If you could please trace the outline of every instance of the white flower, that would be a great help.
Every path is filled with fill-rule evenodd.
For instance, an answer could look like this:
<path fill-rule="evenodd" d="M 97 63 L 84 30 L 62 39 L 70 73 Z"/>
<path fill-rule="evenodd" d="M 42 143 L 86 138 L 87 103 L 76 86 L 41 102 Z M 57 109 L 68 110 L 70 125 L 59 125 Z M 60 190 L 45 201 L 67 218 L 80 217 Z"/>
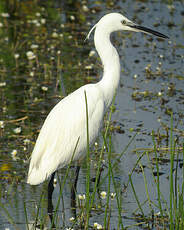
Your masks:
<path fill-rule="evenodd" d="M 1 16 L 5 18 L 7 18 L 11 16 L 7 13 L 1 13 Z"/>
<path fill-rule="evenodd" d="M 134 79 L 138 78 L 137 77 L 137 74 L 134 74 Z"/>
<path fill-rule="evenodd" d="M 31 21 L 33 24 L 37 24 L 39 22 L 37 21 L 39 20 L 35 19 Z"/>
<path fill-rule="evenodd" d="M 95 229 L 97 227 L 98 223 L 96 221 L 94 224 Z"/>
<path fill-rule="evenodd" d="M 12 156 L 16 156 L 17 154 L 17 150 L 14 149 L 11 153 Z"/>
<path fill-rule="evenodd" d="M 73 217 L 72 217 L 68 220 L 73 221 L 76 219 Z"/>
<path fill-rule="evenodd" d="M 34 72 L 32 70 L 32 73 L 31 71 L 29 75 L 32 77 L 34 76 Z"/>
<path fill-rule="evenodd" d="M 162 92 L 159 91 L 158 94 L 158 96 L 162 96 Z"/>
<path fill-rule="evenodd" d="M 48 87 L 44 86 L 43 86 L 40 88 L 44 91 L 47 91 L 48 89 Z"/>
<path fill-rule="evenodd" d="M 2 111 L 5 112 L 7 111 L 7 107 L 5 105 L 3 108 L 2 106 Z"/>
<path fill-rule="evenodd" d="M 44 18 L 42 18 L 41 21 L 42 24 L 45 24 L 46 23 L 46 19 Z"/>
<path fill-rule="evenodd" d="M 85 66 L 85 69 L 90 70 L 93 68 L 93 64 L 87 66 Z"/>
<path fill-rule="evenodd" d="M 102 199 L 105 199 L 106 198 L 106 194 L 108 194 L 104 191 L 103 190 L 100 194 Z"/>
<path fill-rule="evenodd" d="M 17 53 L 15 55 L 14 53 L 14 58 L 17 59 L 21 56 Z"/>
<path fill-rule="evenodd" d="M 57 179 L 55 177 L 54 179 L 53 186 L 56 187 L 57 183 Z"/>
<path fill-rule="evenodd" d="M 37 17 L 40 17 L 41 15 L 38 11 L 36 14 Z"/>
<path fill-rule="evenodd" d="M 31 47 L 31 49 L 37 49 L 38 47 L 38 45 L 36 44 L 32 44 Z"/>
<path fill-rule="evenodd" d="M 53 31 L 52 36 L 53 38 L 57 38 L 58 37 L 58 33 L 54 32 Z"/>
<path fill-rule="evenodd" d="M 34 99 L 34 102 L 38 102 L 39 100 L 36 96 Z"/>
<path fill-rule="evenodd" d="M 4 126 L 4 121 L 0 121 L 0 128 L 2 128 L 3 130 Z"/>
<path fill-rule="evenodd" d="M 36 26 L 39 27 L 42 25 L 38 22 L 37 24 L 36 22 Z"/>
<path fill-rule="evenodd" d="M 95 228 L 100 230 L 101 228 L 102 230 L 102 225 L 101 225 L 96 222 L 95 221 L 94 226 Z"/>
<path fill-rule="evenodd" d="M 4 27 L 3 26 L 3 23 L 0 22 L 0 28 Z"/>
<path fill-rule="evenodd" d="M 0 87 L 6 86 L 6 82 L 0 82 Z"/>
<path fill-rule="evenodd" d="M 30 140 L 28 139 L 24 139 L 23 143 L 24 141 L 24 145 L 31 143 L 30 142 Z"/>
<path fill-rule="evenodd" d="M 89 54 L 89 57 L 94 56 L 96 52 L 93 50 L 91 50 Z"/>
<path fill-rule="evenodd" d="M 161 71 L 161 69 L 158 65 L 156 68 L 157 71 Z"/>
<path fill-rule="evenodd" d="M 28 60 L 31 60 L 35 58 L 36 57 L 32 51 L 29 51 L 26 53 Z"/>
<path fill-rule="evenodd" d="M 17 150 L 14 149 L 11 153 L 13 160 L 16 160 L 17 158 L 16 154 L 17 156 Z"/>
<path fill-rule="evenodd" d="M 21 131 L 21 127 L 18 127 L 13 130 L 15 134 L 17 134 L 21 133 L 22 129 Z"/>
<path fill-rule="evenodd" d="M 70 18 L 73 22 L 75 19 L 76 18 L 72 15 L 71 14 Z"/>
<path fill-rule="evenodd" d="M 86 196 L 85 198 L 85 194 L 81 195 L 80 193 L 78 196 L 79 200 L 85 200 Z"/>
<path fill-rule="evenodd" d="M 159 117 L 157 120 L 160 124 L 161 120 Z"/>
<path fill-rule="evenodd" d="M 168 9 L 172 11 L 173 10 L 175 9 L 175 6 L 170 4 L 166 6 L 168 7 Z"/>
<path fill-rule="evenodd" d="M 149 70 L 150 69 L 147 65 L 145 68 L 145 70 Z"/>
<path fill-rule="evenodd" d="M 87 6 L 85 5 L 84 4 L 82 8 L 84 12 L 88 12 L 89 10 Z"/>
<path fill-rule="evenodd" d="M 111 193 L 111 199 L 115 199 L 114 198 L 116 195 L 116 193 Z"/>
<path fill-rule="evenodd" d="M 159 64 L 160 67 L 162 64 L 162 62 L 157 63 Z"/>
<path fill-rule="evenodd" d="M 97 229 L 100 230 L 103 228 L 102 225 L 98 224 Z"/>

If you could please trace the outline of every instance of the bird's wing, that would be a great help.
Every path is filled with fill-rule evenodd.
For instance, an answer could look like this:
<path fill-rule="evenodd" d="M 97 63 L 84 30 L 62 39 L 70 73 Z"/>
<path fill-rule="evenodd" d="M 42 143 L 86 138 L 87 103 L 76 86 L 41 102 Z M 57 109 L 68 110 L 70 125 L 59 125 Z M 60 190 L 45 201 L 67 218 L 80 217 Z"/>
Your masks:
<path fill-rule="evenodd" d="M 73 160 L 78 160 L 83 157 L 83 155 L 85 152 L 87 144 L 87 140 L 86 115 L 86 107 L 85 96 L 84 92 L 86 91 L 87 99 L 88 111 L 89 133 L 90 145 L 95 140 L 98 135 L 99 130 L 103 119 L 104 111 L 104 104 L 103 95 L 100 89 L 94 84 L 90 84 L 80 88 L 69 95 L 58 103 L 51 111 L 47 117 L 42 127 L 35 146 L 33 153 L 32 153 L 27 182 L 31 184 L 38 184 L 42 182 L 56 170 L 60 167 L 64 167 L 66 165 L 70 163 L 73 153 L 74 153 Z M 74 154 L 75 147 L 77 148 Z M 77 145 L 78 139 L 79 141 Z"/>

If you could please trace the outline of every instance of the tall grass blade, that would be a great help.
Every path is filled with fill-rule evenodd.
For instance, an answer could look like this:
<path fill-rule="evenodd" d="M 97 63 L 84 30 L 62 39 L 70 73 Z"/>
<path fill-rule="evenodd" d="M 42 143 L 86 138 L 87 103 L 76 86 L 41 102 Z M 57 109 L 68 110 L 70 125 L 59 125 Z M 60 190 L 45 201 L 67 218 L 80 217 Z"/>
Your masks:
<path fill-rule="evenodd" d="M 148 163 L 150 166 L 151 171 L 154 183 L 155 183 L 157 191 L 157 195 L 158 194 L 158 190 L 157 185 L 158 187 L 157 182 L 157 175 L 155 176 L 153 171 L 153 167 L 151 167 L 151 163 L 150 161 L 148 152 L 146 152 L 147 158 L 148 159 Z M 160 196 L 160 201 L 165 205 L 164 209 L 165 207 L 167 211 L 168 214 L 169 212 L 169 210 L 167 202 L 165 199 L 164 195 L 161 193 L 161 190 L 159 194 Z M 156 204 L 156 203 L 152 201 L 153 205 L 156 207 L 160 210 L 160 208 L 159 204 Z M 163 211 L 163 208 L 162 209 Z M 164 211 L 163 212 L 164 214 Z"/>
<path fill-rule="evenodd" d="M 147 181 L 144 171 L 144 169 L 140 161 L 139 164 L 139 165 L 141 169 L 143 175 L 145 187 L 147 197 L 149 205 L 150 211 L 151 212 L 153 212 L 153 210 L 150 197 L 149 195 Z"/>
<path fill-rule="evenodd" d="M 144 219 L 145 219 L 145 216 L 143 210 L 141 206 L 141 203 L 140 203 L 137 195 L 132 181 L 131 176 L 129 173 L 129 179 L 132 189 L 132 190 L 134 194 L 134 196 L 136 200 L 138 206 Z"/>
<path fill-rule="evenodd" d="M 112 169 L 114 169 L 119 161 L 120 161 L 121 157 L 126 153 L 126 151 L 133 141 L 137 134 L 138 133 L 134 134 L 134 136 L 130 139 L 129 143 L 125 146 L 124 150 L 121 152 L 119 156 L 115 161 L 112 166 Z M 102 180 L 101 178 L 101 181 L 99 185 L 103 184 L 107 177 L 108 177 L 108 172 L 103 178 Z M 133 171 L 132 172 L 133 174 Z"/>
<path fill-rule="evenodd" d="M 40 225 L 39 220 L 39 214 L 41 207 L 41 203 L 43 196 L 43 191 L 42 194 L 41 194 L 39 202 L 37 207 L 39 207 L 37 209 L 35 221 L 35 225 L 37 225 L 38 222 Z"/>
<path fill-rule="evenodd" d="M 121 229 L 123 230 L 124 228 L 122 220 L 122 216 L 121 214 L 122 210 L 121 205 L 121 195 L 119 191 L 118 193 L 118 188 L 117 188 L 115 180 L 112 166 L 110 166 L 111 176 L 112 174 L 112 179 L 116 195 L 117 207 L 118 205 L 117 209 L 118 208 L 119 221 L 118 225 L 119 223 L 119 226 L 121 226 L 120 230 Z M 118 228 L 119 230 L 119 227 Z"/>
<path fill-rule="evenodd" d="M 99 184 L 98 184 L 100 172 L 100 168 L 101 164 L 104 151 L 104 146 L 106 146 L 106 142 L 107 136 L 109 130 L 110 124 L 111 119 L 113 110 L 112 109 L 112 105 L 110 110 L 108 119 L 106 129 L 105 127 L 105 132 L 103 137 L 104 139 L 101 149 L 99 158 L 97 166 L 97 171 L 95 181 L 94 189 L 91 197 L 90 208 L 91 209 L 93 205 L 95 196 L 97 189 L 97 183 L 99 187 L 102 183 L 101 181 Z M 115 99 L 115 95 L 112 103 L 113 106 Z M 108 174 L 108 172 L 106 176 L 107 178 Z"/>
<path fill-rule="evenodd" d="M 135 164 L 133 168 L 129 174 L 129 179 L 131 177 L 134 171 L 142 158 L 145 154 L 145 153 L 144 151 L 141 155 L 140 157 L 139 155 L 139 157 Z M 127 184 L 129 184 L 130 181 L 128 180 Z"/>
<path fill-rule="evenodd" d="M 174 190 L 173 173 L 174 163 L 174 158 L 173 141 L 173 114 L 171 114 L 171 120 L 170 137 L 170 230 L 173 230 L 174 229 L 173 216 L 173 206 Z"/>
<path fill-rule="evenodd" d="M 28 218 L 26 204 L 26 202 L 25 201 L 23 202 L 24 206 L 24 211 L 25 215 L 26 225 L 27 229 L 29 230 L 28 221 L 29 223 Z"/>
<path fill-rule="evenodd" d="M 15 223 L 15 222 L 6 208 L 4 204 L 0 202 L 0 206 L 2 211 L 3 209 L 3 213 L 1 210 L 3 216 L 7 219 L 9 223 L 13 226 L 15 230 L 20 230 Z"/>
<path fill-rule="evenodd" d="M 109 208 L 110 193 L 111 177 L 111 134 L 109 137 L 109 142 L 108 157 L 108 187 L 107 198 L 105 210 L 104 221 L 104 227 L 106 230 L 107 226 L 107 215 Z"/>
<path fill-rule="evenodd" d="M 160 178 L 159 174 L 160 176 L 159 169 L 159 163 L 158 158 L 156 145 L 154 135 L 155 137 L 154 132 L 153 130 L 152 132 L 152 139 L 154 147 L 154 151 L 155 155 L 156 163 L 157 179 L 156 182 L 157 180 L 156 186 L 157 184 L 157 189 L 158 203 L 161 217 L 163 218 L 163 213 L 162 202 L 161 198 L 160 183 Z"/>
<path fill-rule="evenodd" d="M 89 125 L 88 121 L 89 123 L 88 112 L 88 105 L 86 91 L 84 91 L 85 98 L 86 110 L 86 124 L 87 140 L 87 154 L 86 161 L 87 167 L 86 184 L 86 218 L 85 229 L 88 229 L 89 222 L 90 206 L 90 154 L 89 137 Z"/>

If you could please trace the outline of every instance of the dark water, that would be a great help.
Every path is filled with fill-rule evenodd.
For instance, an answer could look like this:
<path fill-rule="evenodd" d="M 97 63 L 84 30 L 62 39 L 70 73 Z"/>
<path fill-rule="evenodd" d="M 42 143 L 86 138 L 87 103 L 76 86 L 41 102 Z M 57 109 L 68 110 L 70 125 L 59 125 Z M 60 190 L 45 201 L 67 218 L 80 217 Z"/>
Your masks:
<path fill-rule="evenodd" d="M 29 222 L 35 219 L 38 203 L 41 195 L 46 189 L 46 184 L 32 187 L 25 183 L 28 169 L 28 159 L 33 148 L 35 140 L 44 119 L 52 107 L 64 96 L 84 84 L 98 81 L 102 70 L 96 53 L 93 57 L 89 56 L 90 51 L 95 49 L 91 38 L 89 42 L 83 42 L 90 28 L 97 22 L 100 17 L 109 12 L 121 12 L 131 20 L 159 31 L 169 36 L 169 40 L 161 40 L 151 36 L 133 33 L 117 33 L 112 36 L 112 40 L 118 50 L 120 56 L 122 69 L 120 86 L 116 97 L 115 108 L 112 119 L 112 149 L 115 156 L 121 153 L 133 136 L 137 134 L 115 169 L 115 176 L 119 189 L 122 190 L 123 224 L 127 226 L 137 223 L 132 217 L 137 205 L 130 185 L 124 193 L 124 185 L 128 180 L 128 176 L 137 161 L 137 156 L 134 150 L 141 154 L 146 149 L 153 150 L 152 130 L 155 134 L 156 147 L 163 148 L 168 147 L 172 111 L 173 115 L 173 135 L 177 140 L 177 148 L 181 148 L 183 142 L 184 104 L 184 77 L 183 62 L 184 58 L 183 47 L 184 32 L 183 23 L 184 8 L 182 1 L 105 1 L 89 1 L 85 5 L 78 1 L 70 4 L 58 2 L 54 4 L 50 1 L 37 3 L 33 1 L 15 2 L 8 1 L 0 3 L 0 96 L 1 100 L 0 113 L 1 126 L 0 131 L 0 173 L 1 181 L 0 186 L 1 196 L 0 229 L 25 229 L 25 206 L 27 211 Z M 167 204 L 169 200 L 169 184 L 168 177 L 170 173 L 169 152 L 166 150 L 158 153 L 162 160 L 159 171 L 164 174 L 160 177 L 161 183 L 161 191 Z M 70 180 L 68 180 L 64 188 L 61 215 L 65 221 L 61 221 L 61 226 L 71 226 L 69 219 L 72 215 L 70 207 Z M 157 203 L 157 195 L 154 181 L 150 171 L 146 154 L 141 161 L 145 169 L 150 198 L 153 202 Z M 132 179 L 141 203 L 147 199 L 145 185 L 142 173 L 134 173 Z M 86 169 L 83 165 L 79 178 L 77 194 L 85 194 L 85 187 Z M 117 228 L 118 213 L 115 200 L 112 200 L 111 229 Z M 103 224 L 104 212 L 94 213 L 90 221 L 91 226 L 96 222 Z M 28 61 L 27 51 L 32 51 L 36 57 Z M 107 181 L 100 186 L 100 191 L 107 191 Z M 182 183 L 182 167 L 178 174 L 178 184 Z M 143 209 L 148 216 L 150 211 L 148 203 L 147 202 Z M 54 199 L 56 203 L 59 192 L 58 185 L 54 193 Z M 154 152 L 149 150 L 149 158 L 152 162 L 155 156 Z M 44 199 L 42 205 L 46 213 L 47 203 Z M 59 174 L 62 178 L 66 171 L 64 169 Z M 9 16 L 1 14 L 8 11 Z M 11 221 L 16 222 L 16 226 L 12 225 Z M 153 206 L 155 213 L 159 210 Z M 181 153 L 178 158 L 182 160 Z M 107 174 L 105 168 L 103 175 Z M 99 146 L 101 138 L 99 137 Z"/>

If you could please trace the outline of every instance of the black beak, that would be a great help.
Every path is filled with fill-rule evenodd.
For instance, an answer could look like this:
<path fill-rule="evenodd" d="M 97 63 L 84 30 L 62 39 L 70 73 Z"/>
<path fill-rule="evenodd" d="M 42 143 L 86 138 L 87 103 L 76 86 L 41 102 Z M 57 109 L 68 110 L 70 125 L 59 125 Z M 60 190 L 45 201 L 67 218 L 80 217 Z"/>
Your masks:
<path fill-rule="evenodd" d="M 161 38 L 168 39 L 169 37 L 159 32 L 153 30 L 146 27 L 141 26 L 134 24 L 132 25 L 128 25 L 131 27 L 141 32 L 141 31 L 146 33 L 156 35 L 156 36 Z"/>

